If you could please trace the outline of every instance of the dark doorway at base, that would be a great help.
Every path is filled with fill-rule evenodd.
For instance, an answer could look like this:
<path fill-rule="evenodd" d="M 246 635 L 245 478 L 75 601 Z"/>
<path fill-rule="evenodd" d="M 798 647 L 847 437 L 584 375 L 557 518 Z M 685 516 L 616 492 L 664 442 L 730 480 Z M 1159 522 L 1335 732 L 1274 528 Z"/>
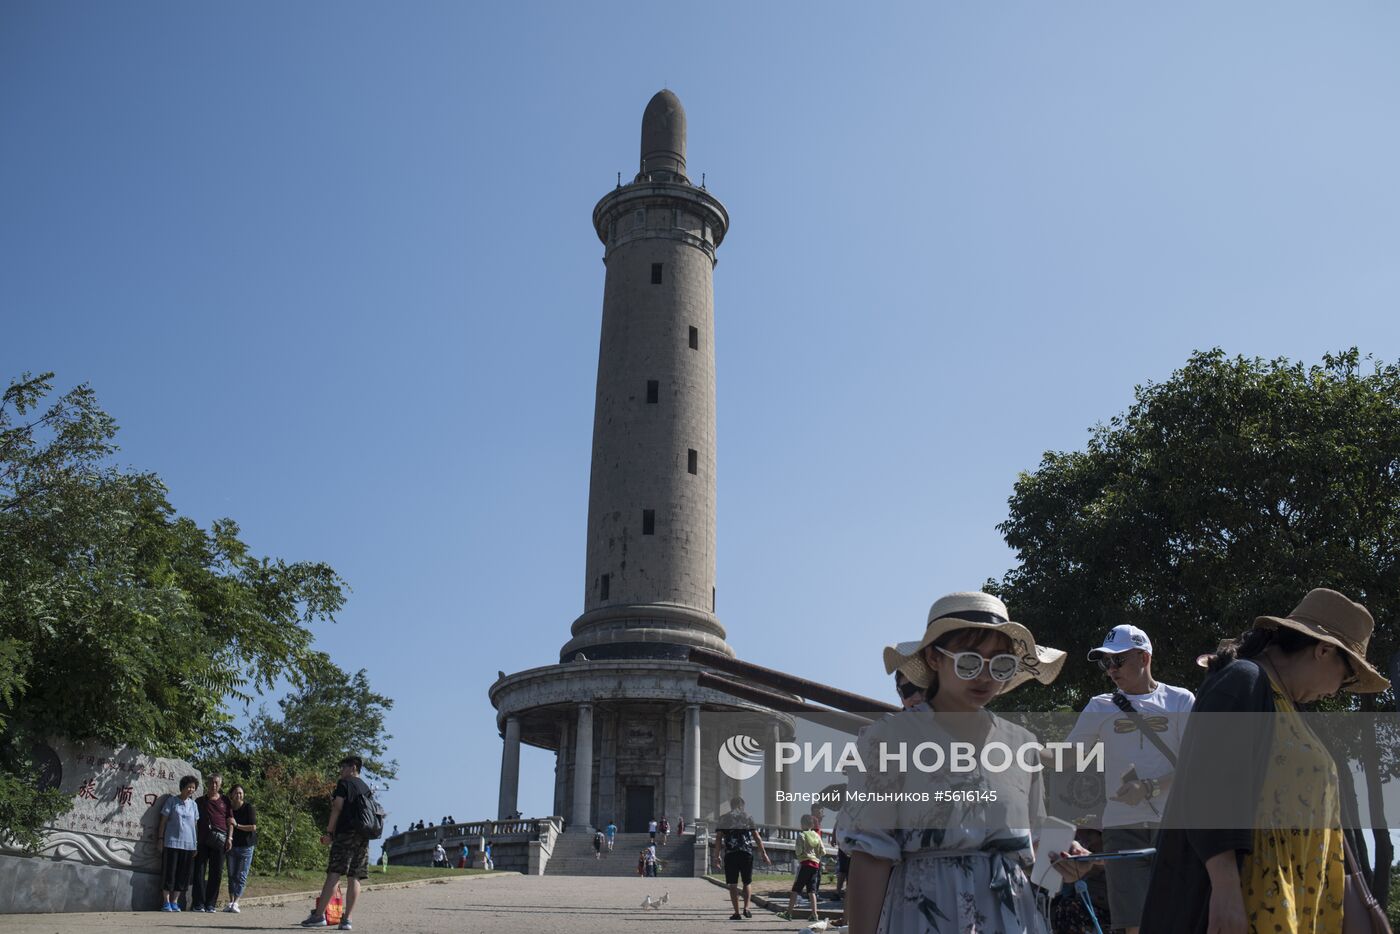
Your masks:
<path fill-rule="evenodd" d="M 654 786 L 630 785 L 626 787 L 625 810 L 623 825 L 623 833 L 643 833 L 647 831 L 649 823 L 654 815 Z"/>

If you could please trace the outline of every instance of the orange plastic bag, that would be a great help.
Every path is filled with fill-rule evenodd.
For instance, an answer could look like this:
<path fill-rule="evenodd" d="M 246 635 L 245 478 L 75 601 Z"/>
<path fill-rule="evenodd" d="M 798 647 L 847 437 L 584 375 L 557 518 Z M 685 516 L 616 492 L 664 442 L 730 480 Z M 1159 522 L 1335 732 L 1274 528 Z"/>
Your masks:
<path fill-rule="evenodd" d="M 329 903 L 326 907 L 324 912 L 324 916 L 328 925 L 338 925 L 342 918 L 344 906 L 340 889 L 337 887 Z M 318 897 L 316 904 L 319 910 L 320 905 Z"/>

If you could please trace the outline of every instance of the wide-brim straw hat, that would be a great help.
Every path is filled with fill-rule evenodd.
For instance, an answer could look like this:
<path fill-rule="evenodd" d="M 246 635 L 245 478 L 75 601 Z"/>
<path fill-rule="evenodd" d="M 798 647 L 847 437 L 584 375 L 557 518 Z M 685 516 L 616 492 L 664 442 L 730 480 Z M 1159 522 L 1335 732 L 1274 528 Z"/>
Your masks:
<path fill-rule="evenodd" d="M 1355 693 L 1379 693 L 1389 689 L 1390 683 L 1365 657 L 1374 627 L 1373 617 L 1365 607 L 1334 590 L 1318 588 L 1309 592 L 1287 617 L 1261 616 L 1255 619 L 1255 628 L 1289 628 L 1336 647 L 1348 655 L 1356 676 L 1356 682 L 1343 686 L 1343 690 Z"/>
<path fill-rule="evenodd" d="M 1011 621 L 1006 607 L 1000 599 L 982 592 L 958 592 L 941 597 L 930 607 L 926 629 L 922 639 L 885 647 L 883 657 L 887 673 L 901 672 L 912 682 L 927 689 L 934 676 L 922 657 L 924 649 L 951 631 L 967 628 L 991 630 L 1005 634 L 1012 642 L 1012 651 L 1020 660 L 1017 672 L 1002 688 L 1001 695 L 1032 679 L 1044 684 L 1053 682 L 1063 666 L 1066 656 L 1064 651 L 1037 645 L 1033 635 L 1023 624 Z"/>

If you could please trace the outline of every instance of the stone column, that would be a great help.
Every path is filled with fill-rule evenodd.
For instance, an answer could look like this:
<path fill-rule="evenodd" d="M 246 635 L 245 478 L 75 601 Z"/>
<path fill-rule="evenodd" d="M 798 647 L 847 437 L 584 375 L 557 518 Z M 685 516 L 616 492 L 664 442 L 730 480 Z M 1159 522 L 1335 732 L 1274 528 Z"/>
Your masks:
<path fill-rule="evenodd" d="M 781 736 L 779 727 L 775 724 L 770 730 L 765 745 L 765 755 L 767 768 L 764 775 L 764 791 L 763 822 L 769 826 L 781 826 L 780 806 L 776 796 L 779 788 L 780 776 L 777 770 L 777 742 Z"/>
<path fill-rule="evenodd" d="M 593 755 L 593 709 L 591 704 L 583 703 L 578 706 L 578 716 L 576 732 L 576 746 L 572 813 L 570 817 L 570 829 L 584 830 L 591 826 L 592 771 Z"/>
<path fill-rule="evenodd" d="M 519 782 L 520 728 L 519 721 L 515 716 L 507 717 L 504 737 L 498 803 L 498 820 L 508 819 L 517 809 L 517 803 Z"/>
<path fill-rule="evenodd" d="M 782 826 L 791 828 L 797 826 L 793 819 L 792 812 L 793 806 L 791 800 L 784 800 L 779 807 L 779 821 Z M 792 793 L 793 775 L 793 767 L 791 763 L 781 774 L 779 778 L 779 789 L 786 794 Z"/>
<path fill-rule="evenodd" d="M 682 794 L 682 811 L 688 823 L 692 823 L 701 816 L 701 763 L 700 706 L 692 703 L 686 707 L 684 717 L 683 779 Z"/>
<path fill-rule="evenodd" d="M 565 817 L 571 802 L 568 778 L 568 749 L 571 736 L 571 722 L 564 720 L 559 723 L 559 746 L 556 754 L 555 787 L 552 816 Z"/>

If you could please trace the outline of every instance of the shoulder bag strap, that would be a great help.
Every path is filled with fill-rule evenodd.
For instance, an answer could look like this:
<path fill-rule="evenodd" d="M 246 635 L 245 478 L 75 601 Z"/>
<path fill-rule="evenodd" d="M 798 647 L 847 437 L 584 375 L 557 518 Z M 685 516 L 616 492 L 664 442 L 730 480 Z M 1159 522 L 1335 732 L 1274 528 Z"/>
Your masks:
<path fill-rule="evenodd" d="M 1362 868 L 1349 840 L 1343 831 L 1343 841 L 1346 866 L 1345 878 L 1343 934 L 1355 932 L 1362 934 L 1393 934 L 1387 916 L 1368 886 Z"/>

